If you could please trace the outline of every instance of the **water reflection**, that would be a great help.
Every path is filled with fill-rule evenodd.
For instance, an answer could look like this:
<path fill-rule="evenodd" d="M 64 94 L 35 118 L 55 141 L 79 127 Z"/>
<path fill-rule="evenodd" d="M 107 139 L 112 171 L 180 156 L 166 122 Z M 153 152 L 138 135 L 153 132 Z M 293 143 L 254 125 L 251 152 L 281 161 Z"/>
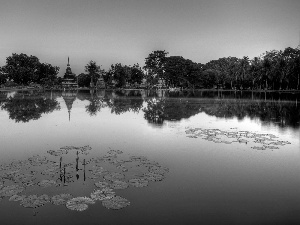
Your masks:
<path fill-rule="evenodd" d="M 27 92 L 18 92 L 11 96 L 10 96 L 2 100 L 1 110 L 2 109 L 6 110 L 9 114 L 9 118 L 18 122 L 28 122 L 31 120 L 36 120 L 40 118 L 42 114 L 47 114 L 52 112 L 56 110 L 60 110 L 60 104 L 55 100 L 47 98 L 46 96 L 40 93 L 32 92 L 33 93 Z M 3 92 L 2 95 L 3 97 Z"/>
<path fill-rule="evenodd" d="M 146 90 L 119 90 L 115 91 L 103 90 L 97 90 L 79 91 L 55 91 L 39 93 L 40 92 L 20 92 L 10 95 L 5 92 L 0 92 L 0 103 L 2 109 L 8 111 L 10 118 L 17 122 L 21 121 L 26 122 L 33 120 L 39 119 L 43 113 L 50 113 L 60 108 L 57 98 L 63 98 L 68 110 L 69 118 L 75 100 L 88 101 L 85 107 L 87 113 L 91 116 L 95 116 L 104 108 L 109 108 L 112 114 L 119 115 L 128 112 L 143 113 L 146 120 L 151 124 L 158 126 L 162 126 L 165 121 L 180 121 L 181 119 L 188 118 L 202 112 L 208 115 L 224 118 L 238 118 L 240 121 L 247 117 L 251 119 L 259 119 L 266 124 L 275 124 L 281 127 L 288 127 L 299 128 L 300 108 L 298 102 L 299 94 L 270 92 L 252 92 L 230 91 L 185 91 L 177 92 Z"/>

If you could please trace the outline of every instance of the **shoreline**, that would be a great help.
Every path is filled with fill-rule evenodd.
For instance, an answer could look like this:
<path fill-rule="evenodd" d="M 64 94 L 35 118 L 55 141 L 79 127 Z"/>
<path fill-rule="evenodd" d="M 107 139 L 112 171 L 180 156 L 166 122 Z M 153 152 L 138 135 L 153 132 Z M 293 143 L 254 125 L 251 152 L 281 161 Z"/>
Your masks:
<path fill-rule="evenodd" d="M 241 90 L 223 89 L 184 89 L 177 92 L 184 91 L 222 91 L 229 92 L 227 91 L 246 92 L 273 92 L 292 93 L 300 93 L 300 90 Z M 136 91 L 143 90 L 152 90 L 157 91 L 161 90 L 163 91 L 167 91 L 170 89 L 145 89 L 129 88 L 109 89 L 100 89 L 80 88 L 76 88 L 74 89 L 65 89 L 65 91 L 80 91 L 99 90 L 112 90 L 116 91 L 120 90 L 133 91 L 138 90 Z M 64 89 L 63 88 L 59 89 L 51 89 L 31 88 L 0 88 L 0 92 L 22 91 L 34 91 L 38 90 L 43 91 L 64 91 Z M 173 91 L 176 92 L 178 91 Z"/>

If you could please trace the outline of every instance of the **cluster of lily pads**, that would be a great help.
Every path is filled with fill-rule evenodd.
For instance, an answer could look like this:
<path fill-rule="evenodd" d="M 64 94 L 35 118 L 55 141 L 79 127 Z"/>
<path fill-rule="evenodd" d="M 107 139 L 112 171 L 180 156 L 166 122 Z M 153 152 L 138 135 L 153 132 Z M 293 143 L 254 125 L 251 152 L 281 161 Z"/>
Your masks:
<path fill-rule="evenodd" d="M 234 143 L 249 144 L 252 149 L 260 150 L 273 149 L 279 149 L 279 146 L 283 146 L 291 143 L 288 141 L 277 140 L 280 138 L 272 134 L 264 134 L 256 133 L 248 131 L 223 131 L 219 129 L 215 129 L 193 128 L 188 128 L 185 132 L 189 138 L 202 138 L 203 140 L 210 141 L 216 143 L 230 144 Z"/>
<path fill-rule="evenodd" d="M 47 150 L 47 156 L 35 155 L 25 160 L 14 161 L 10 163 L 0 165 L 0 199 L 8 197 L 10 201 L 20 202 L 20 205 L 27 208 L 37 208 L 49 203 L 56 205 L 65 205 L 69 210 L 83 211 L 87 209 L 89 205 L 100 201 L 105 208 L 117 210 L 130 205 L 130 201 L 123 197 L 116 195 L 117 190 L 131 188 L 140 188 L 148 186 L 150 182 L 162 181 L 170 170 L 166 167 L 162 166 L 157 162 L 149 160 L 144 156 L 125 155 L 121 150 L 109 150 L 103 156 L 86 157 L 92 149 L 90 146 L 77 147 L 75 146 L 66 146 L 56 150 Z M 72 183 L 80 185 L 85 182 L 83 188 L 88 189 L 88 185 L 92 185 L 96 188 L 87 196 L 75 196 L 71 193 L 62 193 L 66 189 L 61 189 L 69 186 L 70 192 L 72 192 Z M 52 196 L 48 193 L 54 193 L 58 193 Z"/>

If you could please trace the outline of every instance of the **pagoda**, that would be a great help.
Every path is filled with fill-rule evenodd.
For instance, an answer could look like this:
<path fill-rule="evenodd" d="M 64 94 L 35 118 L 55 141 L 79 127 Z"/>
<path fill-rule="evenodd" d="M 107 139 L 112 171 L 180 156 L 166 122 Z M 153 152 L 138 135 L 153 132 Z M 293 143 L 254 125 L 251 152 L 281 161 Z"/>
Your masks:
<path fill-rule="evenodd" d="M 63 78 L 62 85 L 64 87 L 75 87 L 77 88 L 78 86 L 76 76 L 74 73 L 73 74 L 69 63 L 69 56 L 68 58 L 68 62 L 67 66 L 66 71 Z"/>

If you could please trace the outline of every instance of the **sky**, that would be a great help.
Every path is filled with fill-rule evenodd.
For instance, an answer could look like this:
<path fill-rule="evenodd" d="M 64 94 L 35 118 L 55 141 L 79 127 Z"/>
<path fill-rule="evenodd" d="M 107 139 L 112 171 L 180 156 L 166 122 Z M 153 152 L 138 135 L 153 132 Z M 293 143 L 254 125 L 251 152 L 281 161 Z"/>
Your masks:
<path fill-rule="evenodd" d="M 72 71 L 76 74 L 82 73 L 86 64 L 92 60 L 107 70 L 111 64 L 120 63 L 127 65 L 139 64 L 144 67 L 145 58 L 154 50 L 166 50 L 170 56 L 180 56 L 198 63 L 204 63 L 223 57 L 239 57 L 248 56 L 250 59 L 270 50 L 283 50 L 287 47 L 296 48 L 299 43 L 300 35 L 300 0 L 146 0 L 22 0 L 2 0 L 0 4 L 0 66 L 5 65 L 6 58 L 14 53 L 32 55 L 37 56 L 41 61 L 60 67 L 59 75 L 63 76 L 66 69 L 68 55 Z"/>

